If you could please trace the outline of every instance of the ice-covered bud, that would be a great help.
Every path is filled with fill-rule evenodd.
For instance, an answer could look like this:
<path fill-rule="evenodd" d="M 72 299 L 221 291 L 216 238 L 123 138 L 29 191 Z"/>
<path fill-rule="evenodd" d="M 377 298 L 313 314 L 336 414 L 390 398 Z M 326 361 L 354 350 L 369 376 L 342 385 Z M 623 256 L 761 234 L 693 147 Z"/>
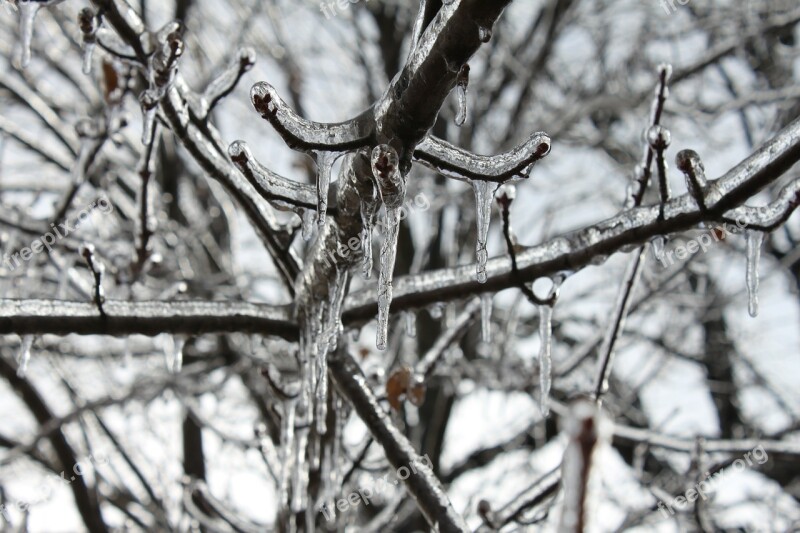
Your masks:
<path fill-rule="evenodd" d="M 676 167 L 684 174 L 687 188 L 692 196 L 696 199 L 702 199 L 703 191 L 707 184 L 704 166 L 698 154 L 694 150 L 687 149 L 679 152 L 676 157 Z M 705 207 L 702 201 L 701 202 L 701 207 Z"/>
<path fill-rule="evenodd" d="M 498 190 L 496 194 L 496 200 L 501 209 L 505 210 L 509 209 L 511 205 L 515 199 L 516 193 L 516 187 L 512 184 L 503 184 Z"/>
<path fill-rule="evenodd" d="M 84 44 L 85 43 L 90 42 L 94 42 L 96 38 L 95 33 L 97 29 L 97 19 L 95 13 L 92 9 L 87 7 L 81 10 L 78 15 L 78 25 L 81 31 Z"/>
<path fill-rule="evenodd" d="M 686 149 L 679 152 L 676 156 L 676 167 L 685 174 L 691 173 L 695 175 L 699 183 L 704 187 L 706 183 L 704 165 L 699 155 L 693 150 L 689 149 Z"/>
<path fill-rule="evenodd" d="M 257 112 L 264 118 L 275 115 L 278 109 L 277 100 L 277 95 L 274 88 L 269 84 L 265 82 L 257 82 L 252 88 L 250 94 L 252 102 Z"/>
<path fill-rule="evenodd" d="M 75 130 L 79 137 L 84 138 L 96 138 L 100 136 L 100 130 L 94 120 L 85 116 L 84 118 L 79 119 L 75 126 Z"/>
<path fill-rule="evenodd" d="M 406 184 L 400 171 L 399 156 L 394 148 L 386 144 L 382 144 L 373 148 L 371 156 L 371 168 L 376 181 L 381 198 L 388 209 L 400 207 L 404 202 L 406 190 Z"/>
<path fill-rule="evenodd" d="M 660 78 L 664 80 L 665 83 L 670 81 L 672 75 L 673 69 L 671 64 L 667 63 L 662 63 L 658 65 L 657 70 Z"/>
<path fill-rule="evenodd" d="M 238 53 L 241 72 L 246 72 L 250 70 L 255 64 L 257 55 L 255 49 L 251 47 L 245 47 L 240 49 Z"/>
<path fill-rule="evenodd" d="M 646 139 L 650 147 L 654 150 L 663 150 L 670 146 L 671 140 L 671 134 L 669 130 L 660 125 L 654 125 L 649 128 L 646 133 Z"/>

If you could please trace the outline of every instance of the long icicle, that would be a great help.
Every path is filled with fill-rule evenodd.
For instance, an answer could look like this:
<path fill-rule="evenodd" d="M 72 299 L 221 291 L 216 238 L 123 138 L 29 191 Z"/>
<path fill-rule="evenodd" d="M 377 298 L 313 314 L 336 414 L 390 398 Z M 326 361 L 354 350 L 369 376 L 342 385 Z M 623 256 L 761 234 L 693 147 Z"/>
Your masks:
<path fill-rule="evenodd" d="M 491 343 L 491 320 L 493 299 L 492 294 L 487 292 L 481 295 L 481 339 L 483 343 Z"/>
<path fill-rule="evenodd" d="M 763 232 L 755 230 L 748 230 L 746 236 L 747 259 L 746 284 L 748 295 L 748 311 L 751 317 L 757 317 L 759 303 L 758 298 L 759 276 L 758 272 L 760 256 L 760 252 L 763 240 Z"/>
<path fill-rule="evenodd" d="M 22 49 L 20 63 L 23 68 L 29 67 L 31 58 L 31 45 L 33 36 L 35 19 L 39 11 L 44 4 L 36 1 L 22 1 L 17 4 L 19 10 L 20 36 Z"/>
<path fill-rule="evenodd" d="M 477 271 L 477 281 L 481 283 L 485 282 L 487 278 L 486 265 L 488 260 L 487 243 L 491 214 L 491 209 L 497 184 L 491 182 L 480 180 L 473 180 L 472 184 L 475 195 L 476 201 L 477 238 L 476 249 Z"/>
<path fill-rule="evenodd" d="M 402 175 L 399 168 L 399 158 L 397 153 L 390 145 L 379 145 L 374 148 L 371 155 L 371 165 L 381 198 L 386 208 L 386 222 L 383 229 L 383 240 L 380 253 L 380 267 L 378 289 L 378 323 L 376 344 L 379 350 L 384 350 L 387 344 L 389 311 L 392 299 L 392 283 L 401 215 L 401 210 L 405 199 L 406 187 L 405 179 Z"/>
<path fill-rule="evenodd" d="M 565 274 L 559 274 L 554 278 L 545 303 L 539 306 L 540 318 L 539 329 L 540 327 L 540 349 L 539 353 L 540 375 L 540 411 L 545 418 L 549 415 L 549 399 L 552 386 L 552 321 L 553 309 L 558 298 L 561 286 L 566 278 Z"/>
<path fill-rule="evenodd" d="M 392 285 L 393 271 L 395 262 L 400 220 L 400 208 L 392 208 L 386 207 L 386 225 L 380 252 L 380 264 L 378 298 L 378 319 L 377 348 L 382 351 L 386 348 L 388 336 L 388 323 L 390 307 L 392 299 Z"/>
<path fill-rule="evenodd" d="M 316 161 L 318 169 L 317 182 L 318 205 L 317 210 L 317 221 L 320 226 L 324 225 L 326 218 L 326 214 L 328 202 L 328 193 L 330 185 L 333 164 L 338 156 L 338 153 L 321 151 L 316 153 Z"/>
<path fill-rule="evenodd" d="M 31 355 L 31 350 L 34 339 L 34 335 L 26 335 L 21 338 L 21 345 L 17 357 L 17 376 L 21 378 L 25 377 L 30 359 Z"/>
<path fill-rule="evenodd" d="M 547 417 L 549 414 L 549 398 L 552 381 L 552 361 L 551 356 L 552 316 L 553 308 L 549 305 L 541 305 L 539 308 L 540 318 L 539 316 L 540 348 L 539 352 L 540 392 L 540 409 L 542 416 Z"/>

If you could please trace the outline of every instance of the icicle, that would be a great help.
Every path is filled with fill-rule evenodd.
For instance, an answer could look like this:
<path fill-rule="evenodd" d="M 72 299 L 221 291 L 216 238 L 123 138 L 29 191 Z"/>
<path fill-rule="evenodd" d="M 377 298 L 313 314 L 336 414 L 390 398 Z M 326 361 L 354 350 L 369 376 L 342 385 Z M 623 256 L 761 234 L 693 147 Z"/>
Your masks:
<path fill-rule="evenodd" d="M 315 390 L 316 410 L 316 427 L 318 435 L 324 435 L 327 431 L 326 421 L 327 417 L 327 398 L 328 394 L 327 371 L 327 353 L 336 350 L 339 336 L 343 330 L 341 319 L 341 307 L 344 299 L 348 276 L 347 271 L 337 271 L 334 277 L 329 284 L 329 297 L 327 311 L 327 323 L 320 337 L 321 341 L 318 347 L 317 360 L 317 381 Z"/>
<path fill-rule="evenodd" d="M 486 267 L 488 256 L 487 247 L 487 242 L 491 213 L 491 209 L 497 185 L 491 182 L 480 180 L 473 180 L 472 183 L 476 199 L 477 241 L 476 248 L 477 270 L 477 281 L 481 283 L 485 283 L 487 278 Z"/>
<path fill-rule="evenodd" d="M 324 225 L 325 221 L 328 202 L 328 193 L 330 185 L 333 164 L 337 158 L 338 154 L 331 152 L 316 152 L 316 161 L 318 169 L 317 182 L 318 205 L 317 214 L 318 225 Z"/>
<path fill-rule="evenodd" d="M 182 368 L 183 360 L 183 352 L 185 345 L 186 339 L 183 337 L 173 338 L 173 359 L 172 366 L 171 370 L 173 374 L 177 374 L 181 372 Z"/>
<path fill-rule="evenodd" d="M 301 215 L 302 225 L 301 234 L 304 241 L 308 241 L 312 238 L 314 222 L 317 217 L 317 213 L 315 211 L 308 209 L 303 209 Z"/>
<path fill-rule="evenodd" d="M 417 334 L 416 329 L 416 314 L 413 312 L 407 312 L 405 316 L 406 320 L 406 333 L 408 337 L 415 338 Z"/>
<path fill-rule="evenodd" d="M 379 145 L 374 148 L 371 155 L 371 165 L 381 197 L 386 209 L 386 222 L 383 230 L 383 241 L 381 245 L 378 296 L 378 317 L 377 346 L 379 350 L 384 350 L 387 345 L 389 312 L 392 298 L 392 281 L 396 255 L 400 221 L 406 190 L 406 183 L 399 169 L 399 158 L 396 151 L 390 145 Z"/>
<path fill-rule="evenodd" d="M 309 433 L 309 443 L 307 447 L 309 458 L 309 470 L 317 471 L 320 469 L 322 452 L 321 447 L 322 447 L 321 436 L 319 433 Z"/>
<path fill-rule="evenodd" d="M 552 333 L 552 320 L 553 308 L 558 297 L 561 286 L 566 278 L 565 273 L 560 273 L 552 279 L 552 284 L 547 297 L 548 303 L 539 306 L 540 320 L 539 326 L 540 334 L 540 349 L 539 353 L 540 373 L 540 411 L 545 418 L 549 415 L 549 399 L 552 382 L 552 362 L 551 355 Z"/>
<path fill-rule="evenodd" d="M 320 356 L 319 373 L 316 390 L 316 414 L 315 418 L 317 434 L 324 435 L 327 431 L 327 399 L 328 393 L 327 370 L 327 356 Z"/>
<path fill-rule="evenodd" d="M 128 369 L 131 365 L 133 360 L 133 356 L 130 337 L 125 336 L 123 342 L 123 365 Z"/>
<path fill-rule="evenodd" d="M 84 74 L 90 74 L 92 69 L 92 64 L 93 52 L 95 47 L 94 43 L 87 42 L 83 44 L 82 55 L 82 61 L 83 63 L 82 70 Z"/>
<path fill-rule="evenodd" d="M 758 271 L 759 267 L 760 251 L 763 240 L 763 233 L 755 230 L 748 230 L 746 235 L 747 259 L 746 284 L 748 295 L 748 311 L 751 317 L 756 317 L 758 313 L 758 296 L 759 276 Z"/>
<path fill-rule="evenodd" d="M 663 264 L 664 262 L 665 240 L 663 236 L 656 236 L 652 241 L 653 252 L 655 259 Z"/>
<path fill-rule="evenodd" d="M 26 335 L 21 337 L 21 345 L 17 357 L 17 376 L 20 378 L 24 378 L 26 374 L 30 359 L 32 344 L 34 340 L 34 335 Z"/>
<path fill-rule="evenodd" d="M 547 417 L 549 413 L 549 397 L 551 386 L 551 344 L 552 322 L 552 307 L 548 305 L 539 305 L 540 320 L 539 324 L 540 336 L 539 364 L 540 378 L 540 410 L 543 416 Z"/>
<path fill-rule="evenodd" d="M 491 293 L 483 293 L 481 296 L 481 339 L 483 343 L 491 343 L 491 320 L 493 299 Z"/>
<path fill-rule="evenodd" d="M 386 208 L 386 224 L 380 254 L 380 264 L 378 298 L 378 321 L 377 346 L 379 350 L 384 350 L 387 344 L 389 311 L 392 298 L 392 283 L 393 271 L 395 262 L 400 221 L 400 208 Z"/>
<path fill-rule="evenodd" d="M 479 29 L 479 38 L 481 42 L 486 43 L 490 41 L 493 33 L 491 28 L 489 28 L 481 26 Z"/>
<path fill-rule="evenodd" d="M 329 284 L 329 297 L 328 320 L 327 333 L 329 336 L 328 347 L 328 351 L 332 351 L 336 350 L 339 336 L 343 330 L 341 319 L 341 309 L 345 295 L 345 291 L 349 277 L 347 270 L 337 271 L 333 278 Z"/>
<path fill-rule="evenodd" d="M 443 303 L 437 303 L 429 308 L 429 313 L 431 317 L 436 320 L 440 319 L 442 317 Z"/>
<path fill-rule="evenodd" d="M 183 357 L 183 347 L 184 349 L 186 339 L 184 337 L 178 336 L 165 335 L 162 339 L 162 344 L 166 368 L 170 373 L 175 374 L 179 373 L 182 369 Z"/>
<path fill-rule="evenodd" d="M 322 463 L 322 469 L 320 475 L 323 484 L 322 495 L 322 506 L 325 510 L 319 509 L 324 513 L 326 518 L 329 522 L 334 520 L 336 516 L 335 499 L 330 496 L 335 491 L 332 487 L 334 481 L 332 471 L 335 466 L 335 461 L 332 450 L 334 447 L 329 445 L 325 447 L 324 456 Z"/>
<path fill-rule="evenodd" d="M 373 264 L 372 232 L 373 226 L 373 219 L 375 207 L 374 203 L 369 204 L 362 200 L 361 209 L 361 215 L 363 228 L 360 236 L 361 240 L 361 246 L 363 253 L 362 274 L 363 278 L 369 280 L 372 274 Z"/>
<path fill-rule="evenodd" d="M 467 94 L 468 90 L 470 66 L 466 63 L 461 69 L 458 76 L 456 88 L 457 98 L 457 112 L 455 120 L 456 125 L 460 127 L 465 123 L 467 117 L 468 107 Z"/>
<path fill-rule="evenodd" d="M 294 398 L 283 402 L 283 412 L 281 437 L 282 457 L 282 465 L 279 486 L 279 504 L 282 506 L 287 506 L 290 500 L 289 495 L 289 475 L 292 469 L 293 459 L 295 422 L 297 406 L 297 402 Z"/>
<path fill-rule="evenodd" d="M 143 125 L 142 142 L 144 146 L 149 145 L 152 141 L 152 137 L 154 130 L 158 100 L 154 94 L 149 91 L 145 91 L 140 98 L 143 115 Z"/>
<path fill-rule="evenodd" d="M 307 425 L 297 429 L 297 435 L 295 441 L 295 455 L 293 477 L 293 495 L 291 505 L 292 512 L 298 513 L 304 510 L 307 506 L 308 493 L 307 489 L 308 475 L 306 457 L 306 452 L 309 430 Z"/>
<path fill-rule="evenodd" d="M 91 73 L 93 52 L 95 47 L 96 39 L 96 33 L 97 27 L 95 13 L 91 8 L 83 8 L 78 15 L 78 22 L 82 35 L 83 73 L 87 75 Z"/>
<path fill-rule="evenodd" d="M 20 0 L 17 4 L 19 11 L 20 35 L 22 50 L 20 63 L 23 68 L 29 66 L 31 58 L 31 44 L 33 36 L 34 26 L 35 19 L 40 9 L 44 4 L 41 2 L 29 0 L 28 1 Z"/>

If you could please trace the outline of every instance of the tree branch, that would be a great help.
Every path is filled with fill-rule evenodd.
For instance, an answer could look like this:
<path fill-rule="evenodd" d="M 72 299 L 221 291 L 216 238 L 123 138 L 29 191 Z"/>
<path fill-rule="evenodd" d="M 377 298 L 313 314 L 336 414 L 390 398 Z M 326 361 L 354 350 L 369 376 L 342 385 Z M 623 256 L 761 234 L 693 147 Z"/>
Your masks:
<path fill-rule="evenodd" d="M 271 335 L 290 340 L 298 339 L 297 327 L 290 319 L 289 308 L 244 303 L 184 301 L 172 302 L 151 301 L 147 302 L 130 302 L 115 300 L 106 300 L 104 304 L 105 318 L 100 314 L 95 304 L 91 303 L 31 299 L 27 300 L 0 300 L 0 334 L 45 334 L 66 335 L 70 334 L 89 335 L 95 334 L 121 336 L 134 334 L 155 335 L 162 333 L 182 334 L 225 333 L 236 331 Z"/>

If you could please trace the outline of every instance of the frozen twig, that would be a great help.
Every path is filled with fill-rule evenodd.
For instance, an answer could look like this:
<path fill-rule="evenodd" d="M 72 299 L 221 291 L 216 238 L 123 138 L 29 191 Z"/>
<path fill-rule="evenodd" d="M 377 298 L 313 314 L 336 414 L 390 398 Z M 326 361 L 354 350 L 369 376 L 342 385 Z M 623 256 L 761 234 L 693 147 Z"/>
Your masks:
<path fill-rule="evenodd" d="M 105 269 L 104 264 L 95 258 L 94 250 L 94 246 L 90 244 L 84 244 L 81 248 L 80 252 L 86 263 L 93 277 L 94 285 L 94 302 L 102 318 L 108 318 L 103 306 L 105 301 L 103 286 L 103 277 Z"/>
<path fill-rule="evenodd" d="M 253 66 L 256 60 L 256 54 L 254 48 L 246 47 L 237 51 L 236 55 L 231 59 L 230 63 L 225 70 L 209 83 L 202 95 L 203 108 L 201 114 L 201 118 L 207 117 L 221 100 L 230 94 L 235 88 L 241 79 Z"/>
<path fill-rule="evenodd" d="M 251 100 L 257 112 L 272 125 L 290 148 L 302 151 L 324 151 L 341 152 L 361 148 L 369 145 L 374 135 L 374 122 L 369 111 L 349 121 L 335 124 L 320 123 L 307 120 L 296 114 L 280 97 L 275 89 L 267 82 L 259 82 L 251 89 Z"/>
<path fill-rule="evenodd" d="M 242 141 L 236 141 L 230 145 L 228 152 L 232 161 L 263 198 L 267 200 L 277 208 L 285 210 L 300 207 L 307 209 L 315 209 L 317 204 L 317 193 L 312 187 L 285 178 L 273 172 L 259 163 L 254 157 L 246 143 Z"/>
<path fill-rule="evenodd" d="M 97 307 L 91 303 L 28 299 L 30 300 L 0 300 L 0 334 L 37 334 L 121 335 L 140 334 L 153 336 L 161 333 L 184 334 L 221 333 L 234 331 L 272 335 L 290 340 L 298 340 L 298 330 L 287 308 L 244 303 L 173 301 L 133 302 L 106 300 L 103 307 L 107 314 L 105 319 L 99 316 Z"/>
<path fill-rule="evenodd" d="M 461 180 L 478 180 L 502 183 L 514 179 L 523 179 L 529 177 L 532 167 L 549 153 L 551 145 L 550 137 L 544 133 L 534 133 L 527 141 L 505 153 L 494 156 L 475 155 L 432 135 L 427 136 L 415 149 L 414 159 L 445 176 Z"/>
<path fill-rule="evenodd" d="M 474 320 L 480 308 L 480 299 L 473 298 L 465 307 L 463 311 L 458 315 L 452 325 L 438 337 L 434 343 L 417 364 L 415 368 L 416 374 L 424 376 L 427 378 L 433 374 L 437 363 L 445 352 L 452 344 L 460 339 Z"/>
<path fill-rule="evenodd" d="M 595 403 L 587 399 L 579 399 L 570 406 L 569 413 L 563 422 L 564 431 L 569 439 L 561 465 L 562 474 L 561 478 L 564 500 L 558 529 L 559 533 L 583 533 L 593 513 L 591 509 L 597 477 L 593 471 L 597 470 L 596 459 L 597 453 L 609 436 L 610 423 L 604 418 L 603 414 Z"/>
<path fill-rule="evenodd" d="M 430 526 L 443 533 L 465 532 L 467 529 L 462 517 L 456 512 L 449 500 L 445 491 L 431 469 L 422 459 L 402 432 L 395 426 L 390 417 L 380 405 L 360 368 L 343 346 L 330 358 L 329 367 L 332 376 L 338 388 L 353 406 L 355 410 L 377 442 L 381 444 L 387 459 L 394 469 L 415 467 L 415 472 L 404 480 L 407 489 L 417 503 Z"/>
<path fill-rule="evenodd" d="M 565 270 L 575 271 L 589 264 L 597 256 L 608 256 L 633 244 L 645 242 L 655 236 L 684 231 L 737 208 L 763 188 L 777 180 L 800 159 L 800 119 L 797 119 L 720 178 L 707 191 L 706 198 L 707 212 L 702 212 L 690 194 L 671 199 L 665 208 L 665 219 L 659 222 L 659 206 L 634 207 L 596 224 L 556 237 L 538 245 L 519 250 L 516 257 L 519 274 L 527 282 Z M 482 284 L 473 279 L 474 268 L 470 265 L 434 270 L 420 274 L 401 277 L 393 281 L 393 308 L 398 311 L 492 290 L 496 291 L 518 285 L 511 275 L 511 265 L 508 257 L 490 259 L 487 265 L 488 280 Z M 374 289 L 366 289 L 351 295 L 345 305 L 344 323 L 354 323 L 367 320 L 373 316 L 376 297 Z"/>

